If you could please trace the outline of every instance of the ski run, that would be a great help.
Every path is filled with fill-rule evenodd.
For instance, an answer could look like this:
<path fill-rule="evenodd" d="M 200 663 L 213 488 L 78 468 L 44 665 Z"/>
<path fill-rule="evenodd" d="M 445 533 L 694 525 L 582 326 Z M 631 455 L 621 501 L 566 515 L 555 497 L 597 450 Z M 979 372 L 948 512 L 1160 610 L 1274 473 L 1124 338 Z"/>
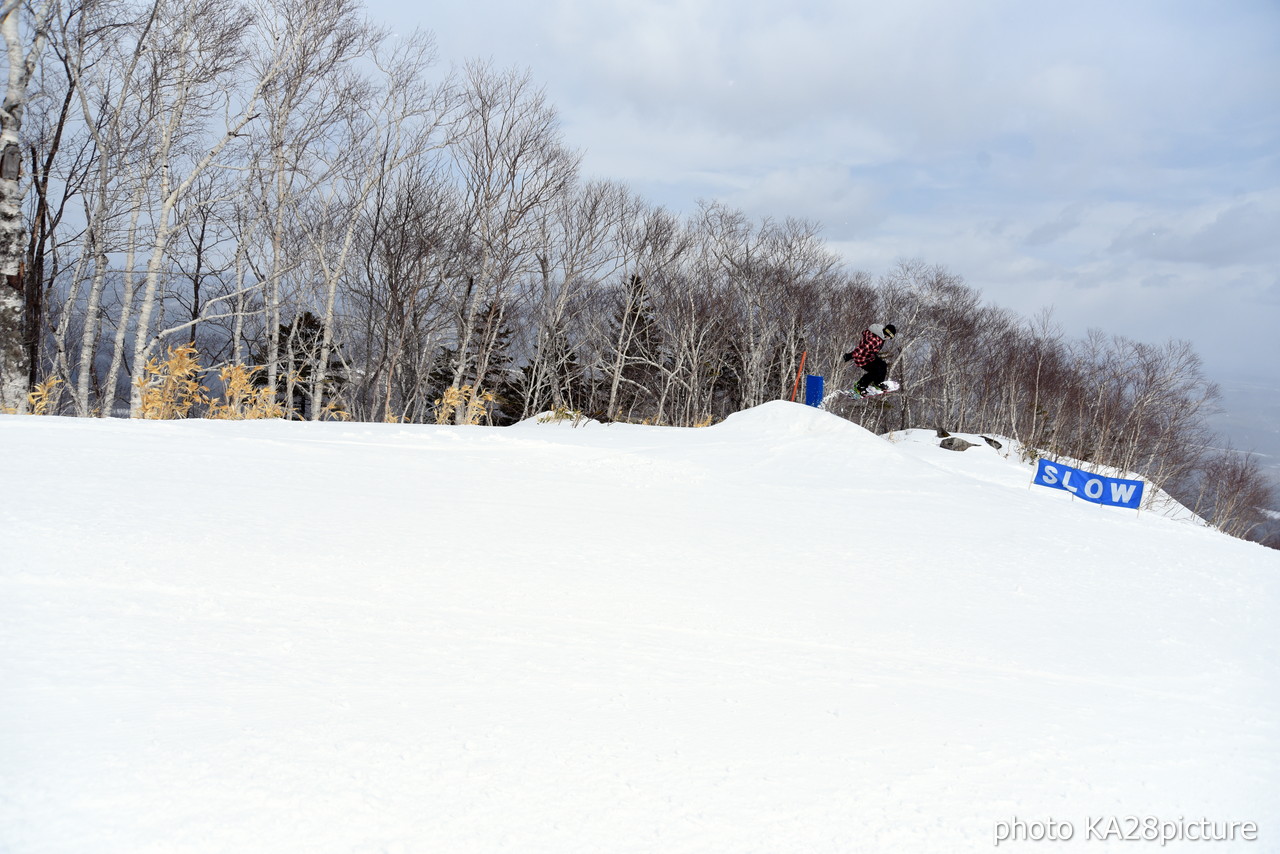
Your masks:
<path fill-rule="evenodd" d="M 932 429 L 877 436 L 828 412 L 775 401 L 702 429 L 530 421 L 508 428 L 269 422 L 171 422 L 0 416 L 8 486 L 0 515 L 0 847 L 7 854 L 166 854 L 170 852 L 733 853 L 1076 851 L 1280 851 L 1280 553 L 1214 532 L 1167 499 L 1139 512 L 1091 504 L 1031 483 L 1033 467 L 1009 440 L 946 451 Z"/>

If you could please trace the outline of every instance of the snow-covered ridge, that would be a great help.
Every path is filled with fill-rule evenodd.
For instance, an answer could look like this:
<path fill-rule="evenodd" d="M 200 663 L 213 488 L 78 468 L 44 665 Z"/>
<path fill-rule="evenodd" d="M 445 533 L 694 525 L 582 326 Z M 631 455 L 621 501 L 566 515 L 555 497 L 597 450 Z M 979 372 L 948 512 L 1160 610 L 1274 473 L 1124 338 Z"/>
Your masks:
<path fill-rule="evenodd" d="M 794 404 L 770 403 L 703 430 L 608 424 L 573 430 L 535 422 L 511 428 L 228 422 L 141 422 L 0 416 L 0 444 L 20 496 L 0 509 L 0 848 L 9 853 L 154 851 L 891 852 L 991 850 L 995 824 L 1015 817 L 1073 822 L 1082 849 L 1087 818 L 1112 814 L 1256 821 L 1266 835 L 1280 827 L 1280 732 L 1275 724 L 1280 554 L 1178 519 L 1087 504 L 1030 484 L 1030 466 L 981 442 L 963 454 L 939 448 L 932 430 L 879 437 L 836 417 Z"/>
<path fill-rule="evenodd" d="M 935 430 L 912 429 L 890 433 L 883 438 L 909 449 L 913 455 L 930 461 L 958 474 L 1014 487 L 1028 487 L 1034 478 L 1038 454 L 1031 453 L 1017 440 L 1001 435 L 968 434 L 962 433 L 950 434 L 974 446 L 960 453 L 943 449 Z M 1157 488 L 1139 475 L 1107 466 L 1097 466 L 1067 457 L 1056 461 L 1108 477 L 1144 480 L 1146 490 L 1142 511 L 1194 525 L 1207 526 L 1206 522 L 1163 490 Z M 1057 495 L 1059 501 L 1075 502 L 1074 496 L 1064 493 Z M 999 447 L 990 445 L 993 440 Z"/>

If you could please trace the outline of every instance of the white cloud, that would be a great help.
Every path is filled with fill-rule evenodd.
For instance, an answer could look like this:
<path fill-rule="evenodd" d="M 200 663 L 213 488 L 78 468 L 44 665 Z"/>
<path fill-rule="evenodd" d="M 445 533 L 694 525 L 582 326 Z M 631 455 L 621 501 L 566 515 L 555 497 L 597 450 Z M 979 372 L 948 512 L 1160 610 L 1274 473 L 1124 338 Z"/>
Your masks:
<path fill-rule="evenodd" d="M 1194 264 L 1220 268 L 1252 263 L 1265 264 L 1274 268 L 1280 267 L 1280 189 L 1266 193 L 1256 193 L 1219 202 L 1215 204 L 1182 210 L 1171 215 L 1142 217 L 1112 241 L 1111 250 L 1144 259 Z"/>
<path fill-rule="evenodd" d="M 1227 345 L 1213 336 L 1201 338 L 1214 359 L 1275 360 L 1277 235 L 1280 231 L 1280 100 L 1280 7 L 1271 0 L 1238 0 L 1226 6 L 1173 0 L 1046 2 L 1038 0 L 874 0 L 801 0 L 785 5 L 759 0 L 554 0 L 545 4 L 479 0 L 465 6 L 404 7 L 400 20 L 420 14 L 450 59 L 492 55 L 500 64 L 528 65 L 564 115 L 567 143 L 585 150 L 588 173 L 626 182 L 655 201 L 688 211 L 700 197 L 716 197 L 759 216 L 819 219 L 829 240 L 854 266 L 877 274 L 904 257 L 944 264 L 983 290 L 989 299 L 1029 315 L 1050 304 L 1073 331 L 1093 326 L 1143 339 L 1204 336 L 1206 311 L 1237 316 L 1239 333 Z M 373 13 L 397 8 L 395 0 L 374 0 Z"/>
<path fill-rule="evenodd" d="M 1052 243 L 1071 233 L 1081 225 L 1085 211 L 1085 205 L 1078 203 L 1074 203 L 1064 208 L 1054 220 L 1044 223 L 1032 229 L 1024 239 L 1024 243 L 1029 246 L 1041 246 Z"/>

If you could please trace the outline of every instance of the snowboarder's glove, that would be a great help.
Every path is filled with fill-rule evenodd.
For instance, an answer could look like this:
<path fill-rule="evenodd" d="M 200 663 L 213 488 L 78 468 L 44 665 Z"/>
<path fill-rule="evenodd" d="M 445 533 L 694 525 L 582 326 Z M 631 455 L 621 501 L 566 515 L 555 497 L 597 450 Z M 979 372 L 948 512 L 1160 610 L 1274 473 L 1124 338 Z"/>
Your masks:
<path fill-rule="evenodd" d="M 851 352 L 847 352 L 842 355 L 842 361 L 847 362 L 852 360 L 853 356 Z"/>

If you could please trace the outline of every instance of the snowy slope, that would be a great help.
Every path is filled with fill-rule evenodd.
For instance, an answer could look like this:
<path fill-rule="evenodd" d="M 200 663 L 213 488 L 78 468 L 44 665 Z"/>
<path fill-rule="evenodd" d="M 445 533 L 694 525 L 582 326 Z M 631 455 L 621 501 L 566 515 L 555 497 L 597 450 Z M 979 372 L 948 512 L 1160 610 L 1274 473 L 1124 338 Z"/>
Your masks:
<path fill-rule="evenodd" d="M 510 428 L 0 418 L 0 443 L 12 481 L 0 525 L 0 852 L 939 852 L 992 850 L 996 822 L 1017 818 L 1074 823 L 1071 843 L 1005 843 L 999 850 L 1134 850 L 1134 843 L 1086 841 L 1086 821 L 1113 815 L 1259 823 L 1258 843 L 1173 843 L 1162 850 L 1280 851 L 1279 554 L 1183 521 L 1071 501 L 1063 492 L 1029 487 L 1030 470 L 983 447 L 958 455 L 910 435 L 888 441 L 829 414 L 779 401 L 705 429 L 527 423 Z"/>
<path fill-rule="evenodd" d="M 943 448 L 936 431 L 915 429 L 889 433 L 885 437 L 889 442 L 903 446 L 910 453 L 944 467 L 960 475 L 1017 488 L 1031 488 L 1037 464 L 1017 441 L 1004 436 L 989 436 L 982 434 L 946 434 L 965 441 L 974 446 L 961 454 Z M 1107 477 L 1144 480 L 1143 511 L 1167 518 L 1207 526 L 1206 522 L 1162 490 L 1145 481 L 1140 474 L 1105 466 L 1099 466 L 1068 457 L 1052 457 L 1049 461 L 1058 462 Z M 1075 504 L 1078 499 L 1066 492 L 1058 492 L 1057 500 Z M 1086 507 L 1100 508 L 1101 505 L 1086 503 Z"/>

